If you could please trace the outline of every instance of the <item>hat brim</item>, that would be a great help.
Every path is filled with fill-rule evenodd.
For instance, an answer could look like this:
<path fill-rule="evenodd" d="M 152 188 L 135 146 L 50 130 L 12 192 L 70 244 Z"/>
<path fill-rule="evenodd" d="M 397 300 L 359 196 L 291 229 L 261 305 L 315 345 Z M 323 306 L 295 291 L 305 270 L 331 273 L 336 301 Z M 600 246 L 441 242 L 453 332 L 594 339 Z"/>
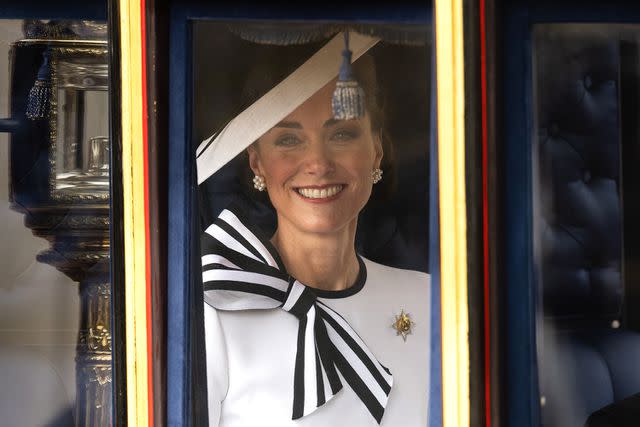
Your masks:
<path fill-rule="evenodd" d="M 198 185 L 203 182 L 278 123 L 319 90 L 337 76 L 342 58 L 341 52 L 344 48 L 343 35 L 341 32 L 285 79 L 233 119 L 219 132 L 204 140 L 196 150 L 197 178 Z M 354 61 L 376 44 L 380 39 L 351 32 L 349 44 L 352 52 L 352 61 Z"/>

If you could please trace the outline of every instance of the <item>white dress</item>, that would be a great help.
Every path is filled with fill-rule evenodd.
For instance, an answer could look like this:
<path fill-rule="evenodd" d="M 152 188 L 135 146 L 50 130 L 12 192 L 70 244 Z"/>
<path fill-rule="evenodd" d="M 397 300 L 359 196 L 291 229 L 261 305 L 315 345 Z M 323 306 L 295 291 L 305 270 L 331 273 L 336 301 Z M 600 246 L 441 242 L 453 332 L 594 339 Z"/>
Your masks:
<path fill-rule="evenodd" d="M 294 365 L 299 322 L 296 317 L 280 309 L 264 310 L 226 311 L 217 310 L 205 303 L 205 321 L 209 423 L 210 427 L 324 427 L 329 426 L 374 427 L 378 424 L 352 389 L 343 381 L 344 387 L 336 396 L 312 413 L 297 420 L 292 419 Z M 356 284 L 347 290 L 332 292 L 319 292 L 318 298 L 345 318 L 381 363 L 391 370 L 394 382 L 386 409 L 380 425 L 387 427 L 426 427 L 428 421 L 430 334 L 430 278 L 428 274 L 388 267 L 363 259 L 366 271 L 362 271 Z M 391 325 L 402 310 L 409 314 L 414 324 L 405 342 Z"/>

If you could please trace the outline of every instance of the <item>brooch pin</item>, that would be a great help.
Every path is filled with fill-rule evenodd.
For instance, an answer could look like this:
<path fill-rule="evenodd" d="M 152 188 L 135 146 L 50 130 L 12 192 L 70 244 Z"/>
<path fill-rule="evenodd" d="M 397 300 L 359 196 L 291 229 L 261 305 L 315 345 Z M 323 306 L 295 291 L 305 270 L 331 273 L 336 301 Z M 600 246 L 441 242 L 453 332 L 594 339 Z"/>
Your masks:
<path fill-rule="evenodd" d="M 407 335 L 412 334 L 412 328 L 415 323 L 411 319 L 409 314 L 404 312 L 403 308 L 400 314 L 395 316 L 395 322 L 390 326 L 395 329 L 397 333 L 396 335 L 401 335 L 404 341 L 406 342 Z"/>

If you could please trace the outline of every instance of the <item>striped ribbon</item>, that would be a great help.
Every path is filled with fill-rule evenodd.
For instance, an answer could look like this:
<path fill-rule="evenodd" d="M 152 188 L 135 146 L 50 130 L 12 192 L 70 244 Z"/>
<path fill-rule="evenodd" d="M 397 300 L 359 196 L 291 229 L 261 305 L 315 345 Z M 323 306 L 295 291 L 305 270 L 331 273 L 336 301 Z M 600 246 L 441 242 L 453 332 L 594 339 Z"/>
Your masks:
<path fill-rule="evenodd" d="M 288 275 L 275 249 L 265 237 L 241 215 L 237 207 L 233 206 L 224 210 L 211 226 L 207 228 L 201 239 L 203 278 L 205 301 L 216 309 L 226 310 L 273 309 L 279 307 L 299 319 L 295 365 L 292 419 L 298 419 L 311 413 L 328 401 L 342 389 L 344 380 L 354 391 L 377 422 L 381 422 L 393 381 L 391 373 L 376 359 L 363 341 L 342 316 L 317 299 L 314 290 Z"/>

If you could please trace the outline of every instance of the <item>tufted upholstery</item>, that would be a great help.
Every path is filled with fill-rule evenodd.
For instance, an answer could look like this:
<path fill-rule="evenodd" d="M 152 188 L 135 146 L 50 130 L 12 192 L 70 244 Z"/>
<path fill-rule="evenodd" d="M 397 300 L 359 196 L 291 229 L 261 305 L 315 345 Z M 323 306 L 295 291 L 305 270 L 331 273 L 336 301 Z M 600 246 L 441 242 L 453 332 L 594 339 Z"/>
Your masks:
<path fill-rule="evenodd" d="M 534 145 L 534 193 L 533 200 L 539 309 L 544 320 L 539 326 L 538 357 L 540 392 L 546 402 L 542 408 L 542 421 L 544 426 L 582 426 L 591 412 L 640 391 L 640 372 L 633 366 L 640 357 L 640 333 L 616 329 L 622 320 L 623 286 L 621 275 L 621 232 L 619 115 L 618 100 L 619 51 L 616 37 L 546 26 L 536 32 L 534 92 L 536 97 L 537 139 Z"/>
<path fill-rule="evenodd" d="M 542 287 L 545 314 L 560 317 L 574 316 L 613 319 L 619 317 L 622 298 L 622 287 L 620 273 L 620 201 L 618 189 L 619 175 L 619 148 L 617 114 L 617 84 L 618 60 L 616 44 L 604 41 L 597 44 L 578 40 L 572 43 L 552 43 L 539 53 L 539 127 L 539 205 Z"/>

